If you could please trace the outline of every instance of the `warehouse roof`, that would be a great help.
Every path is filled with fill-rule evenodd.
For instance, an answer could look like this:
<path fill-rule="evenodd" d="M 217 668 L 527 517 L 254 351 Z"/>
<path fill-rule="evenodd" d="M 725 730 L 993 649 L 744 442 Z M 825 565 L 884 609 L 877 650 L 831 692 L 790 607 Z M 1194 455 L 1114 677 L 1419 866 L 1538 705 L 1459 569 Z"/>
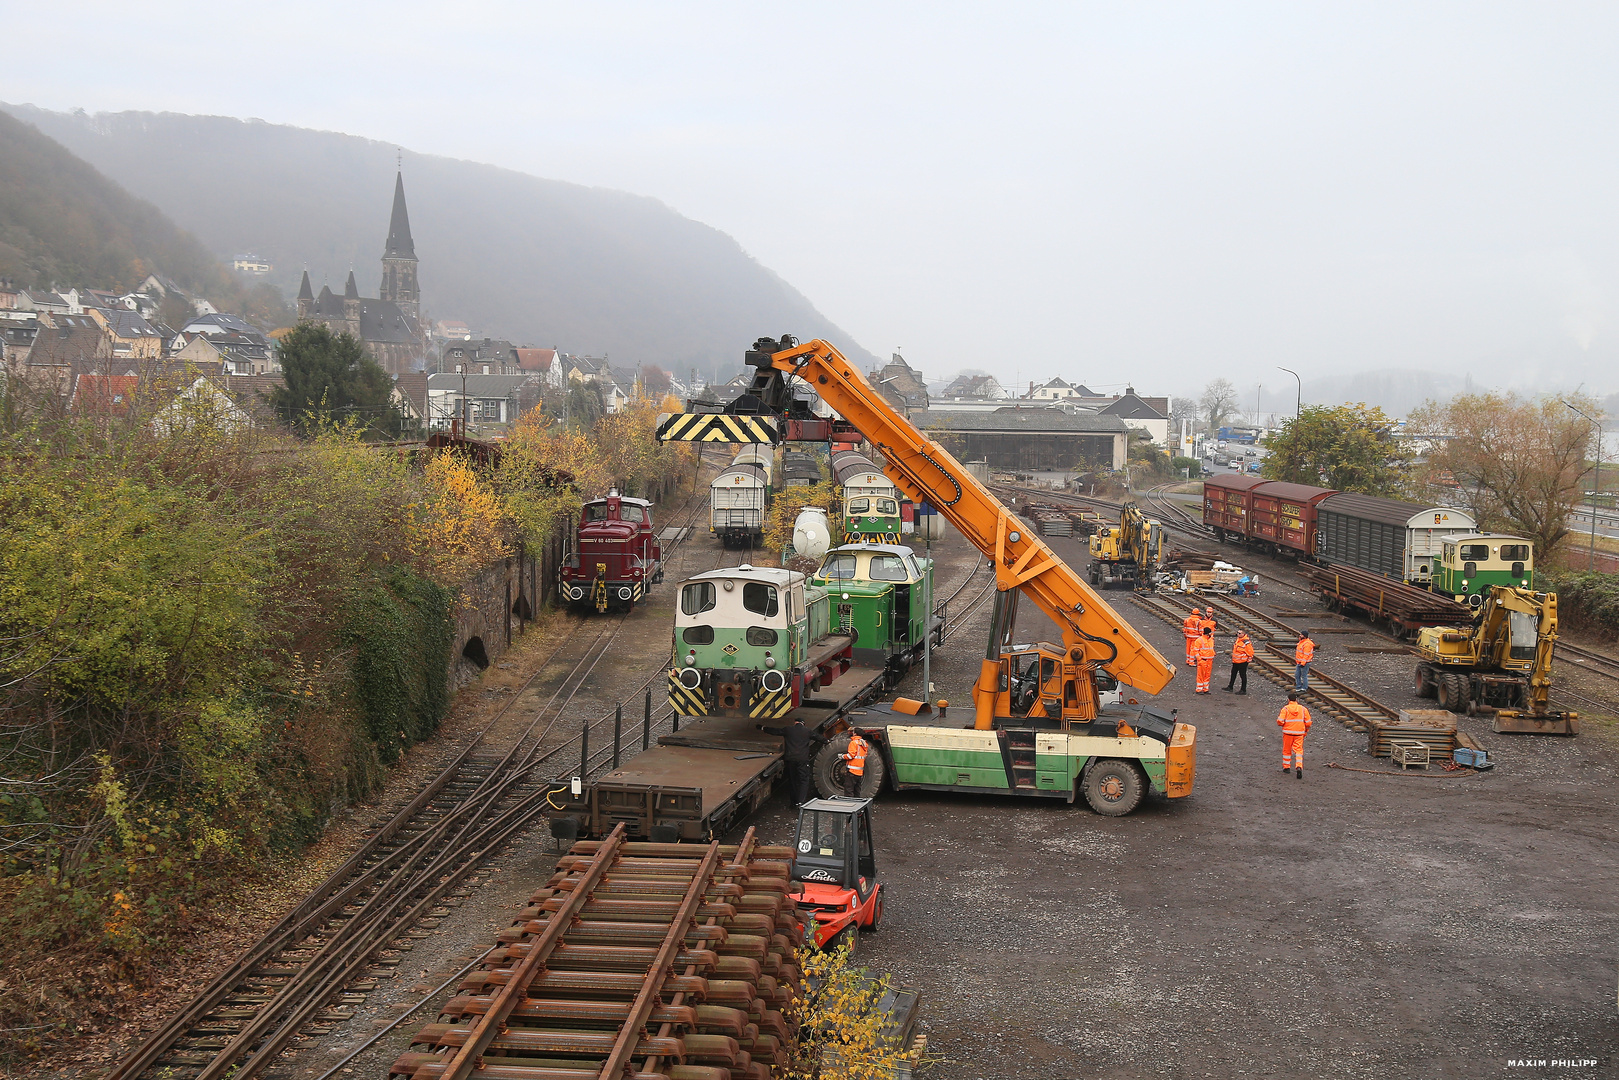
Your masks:
<path fill-rule="evenodd" d="M 925 411 L 912 413 L 910 419 L 913 425 L 924 431 L 1021 433 L 1053 433 L 1109 435 L 1125 433 L 1129 428 L 1120 417 L 1086 413 L 1070 413 L 1060 409 L 1043 407 L 1037 408 L 1006 407 L 992 412 Z"/>

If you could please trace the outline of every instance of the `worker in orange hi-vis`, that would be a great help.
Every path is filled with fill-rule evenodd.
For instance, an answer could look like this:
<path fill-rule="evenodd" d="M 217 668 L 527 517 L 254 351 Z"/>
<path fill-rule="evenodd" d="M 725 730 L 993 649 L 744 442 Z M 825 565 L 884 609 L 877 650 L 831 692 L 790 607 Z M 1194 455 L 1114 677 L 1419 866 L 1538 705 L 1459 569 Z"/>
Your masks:
<path fill-rule="evenodd" d="M 1203 616 L 1200 625 L 1200 631 L 1205 630 L 1212 632 L 1217 628 L 1214 616 L 1214 610 L 1211 606 Z"/>
<path fill-rule="evenodd" d="M 1308 689 L 1309 669 L 1316 650 L 1315 642 L 1309 637 L 1308 630 L 1301 633 L 1295 652 L 1295 690 L 1299 693 L 1305 693 Z"/>
<path fill-rule="evenodd" d="M 1246 691 L 1248 666 L 1255 654 L 1252 640 L 1243 632 L 1239 631 L 1231 652 L 1231 672 L 1226 691 L 1231 693 L 1239 677 L 1241 681 L 1241 690 L 1235 692 L 1246 695 Z"/>
<path fill-rule="evenodd" d="M 1196 648 L 1196 693 L 1204 694 L 1211 693 L 1210 684 L 1216 652 L 1212 629 L 1205 628 L 1198 640 Z"/>
<path fill-rule="evenodd" d="M 1282 770 L 1285 774 L 1291 766 L 1296 769 L 1296 776 L 1302 780 L 1303 741 L 1313 722 L 1308 711 L 1298 700 L 1299 693 L 1289 692 L 1288 703 L 1281 709 L 1277 721 L 1283 732 L 1283 763 Z"/>
<path fill-rule="evenodd" d="M 846 751 L 839 757 L 846 763 L 847 777 L 844 783 L 844 793 L 851 797 L 858 797 L 863 779 L 865 762 L 869 749 L 869 744 L 857 730 L 853 730 Z"/>
<path fill-rule="evenodd" d="M 1183 621 L 1183 633 L 1186 639 L 1186 663 L 1189 668 L 1196 665 L 1196 652 L 1198 641 L 1201 634 L 1202 611 L 1195 607 Z"/>

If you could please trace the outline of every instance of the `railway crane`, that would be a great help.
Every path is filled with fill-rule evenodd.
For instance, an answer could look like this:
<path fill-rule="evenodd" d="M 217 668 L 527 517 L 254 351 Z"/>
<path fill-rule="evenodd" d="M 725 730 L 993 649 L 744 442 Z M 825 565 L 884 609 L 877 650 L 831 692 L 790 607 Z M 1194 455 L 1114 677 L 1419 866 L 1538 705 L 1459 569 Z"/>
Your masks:
<path fill-rule="evenodd" d="M 869 759 L 859 795 L 874 795 L 888 772 L 895 787 L 1074 799 L 1081 794 L 1094 809 L 1111 817 L 1131 812 L 1151 789 L 1171 798 L 1190 795 L 1195 775 L 1195 728 L 1149 705 L 1103 707 L 1100 689 L 1115 680 L 1148 695 L 1159 693 L 1174 676 L 1174 668 L 1036 535 L 945 450 L 912 426 L 832 344 L 822 341 L 759 338 L 745 358 L 756 373 L 748 392 L 733 403 L 723 430 L 735 433 L 747 418 L 762 442 L 783 430 L 805 433 L 793 387 L 806 384 L 884 457 L 884 472 L 906 498 L 931 505 L 994 564 L 996 585 L 990 640 L 972 691 L 973 719 L 971 726 L 947 725 L 942 717 L 916 716 L 913 723 L 877 719 L 900 715 L 872 709 L 852 713 L 843 726 L 857 727 L 880 754 L 881 769 Z M 1018 602 L 1025 597 L 1058 626 L 1062 642 L 1015 643 Z M 660 422 L 659 438 L 704 439 L 717 420 L 677 413 Z M 841 755 L 846 734 L 832 738 L 817 761 L 817 785 L 827 795 L 827 763 Z M 829 421 L 824 437 L 837 438 Z"/>

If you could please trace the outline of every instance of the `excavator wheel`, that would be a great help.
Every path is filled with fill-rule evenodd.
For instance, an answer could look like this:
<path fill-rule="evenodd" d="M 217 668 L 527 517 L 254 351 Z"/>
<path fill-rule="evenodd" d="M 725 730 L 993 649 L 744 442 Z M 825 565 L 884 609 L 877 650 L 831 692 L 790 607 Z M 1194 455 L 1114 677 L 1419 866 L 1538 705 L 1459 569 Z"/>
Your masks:
<path fill-rule="evenodd" d="M 1104 816 L 1124 816 L 1136 810 L 1145 795 L 1147 781 L 1138 767 L 1128 762 L 1115 759 L 1108 759 L 1094 764 L 1085 774 L 1082 790 L 1087 803 L 1098 813 Z"/>
<path fill-rule="evenodd" d="M 1420 698 L 1427 698 L 1435 696 L 1436 690 L 1432 680 L 1432 670 L 1426 663 L 1416 665 L 1414 680 L 1414 693 Z"/>
<path fill-rule="evenodd" d="M 820 796 L 828 798 L 845 794 L 844 783 L 847 771 L 839 756 L 847 750 L 850 735 L 846 732 L 830 739 L 816 755 L 813 765 L 813 776 L 816 790 Z M 872 745 L 865 759 L 865 768 L 858 794 L 861 798 L 875 798 L 881 789 L 886 776 L 886 763 L 878 746 Z"/>

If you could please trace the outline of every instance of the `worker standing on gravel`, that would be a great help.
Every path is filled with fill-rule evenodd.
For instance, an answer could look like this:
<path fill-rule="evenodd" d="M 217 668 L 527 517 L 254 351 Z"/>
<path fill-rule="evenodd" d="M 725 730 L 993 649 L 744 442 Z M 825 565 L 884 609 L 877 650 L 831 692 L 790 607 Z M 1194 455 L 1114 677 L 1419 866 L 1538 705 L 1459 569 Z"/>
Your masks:
<path fill-rule="evenodd" d="M 1298 778 L 1302 779 L 1303 742 L 1313 722 L 1309 712 L 1298 700 L 1299 695 L 1297 691 L 1289 693 L 1288 702 L 1280 711 L 1277 721 L 1283 732 L 1283 773 L 1288 772 L 1291 762 Z"/>
<path fill-rule="evenodd" d="M 1183 621 L 1183 633 L 1186 639 L 1186 663 L 1188 667 L 1194 667 L 1196 663 L 1196 652 L 1201 632 L 1202 613 L 1200 608 L 1194 608 L 1191 612 Z"/>
<path fill-rule="evenodd" d="M 798 719 L 791 724 L 776 726 L 755 725 L 757 730 L 783 738 L 784 758 L 789 786 L 795 805 L 801 805 L 812 797 L 813 769 L 812 765 L 814 737 L 802 720 Z"/>
<path fill-rule="evenodd" d="M 1216 652 L 1212 628 L 1204 628 L 1198 640 L 1196 648 L 1196 693 L 1206 694 L 1211 692 L 1210 684 Z"/>
<path fill-rule="evenodd" d="M 1301 633 L 1295 652 L 1296 669 L 1295 674 L 1295 688 L 1297 692 L 1302 693 L 1308 690 L 1309 669 L 1316 649 L 1315 644 L 1306 630 Z"/>
<path fill-rule="evenodd" d="M 846 751 L 839 757 L 846 763 L 847 775 L 844 786 L 845 794 L 851 797 L 858 797 L 865 769 L 865 762 L 869 749 L 869 744 L 857 730 L 852 730 Z"/>
<path fill-rule="evenodd" d="M 1240 676 L 1241 688 L 1238 693 L 1246 695 L 1247 669 L 1254 656 L 1254 648 L 1251 639 L 1243 632 L 1239 631 L 1231 651 L 1231 672 L 1226 691 L 1230 693 Z"/>

